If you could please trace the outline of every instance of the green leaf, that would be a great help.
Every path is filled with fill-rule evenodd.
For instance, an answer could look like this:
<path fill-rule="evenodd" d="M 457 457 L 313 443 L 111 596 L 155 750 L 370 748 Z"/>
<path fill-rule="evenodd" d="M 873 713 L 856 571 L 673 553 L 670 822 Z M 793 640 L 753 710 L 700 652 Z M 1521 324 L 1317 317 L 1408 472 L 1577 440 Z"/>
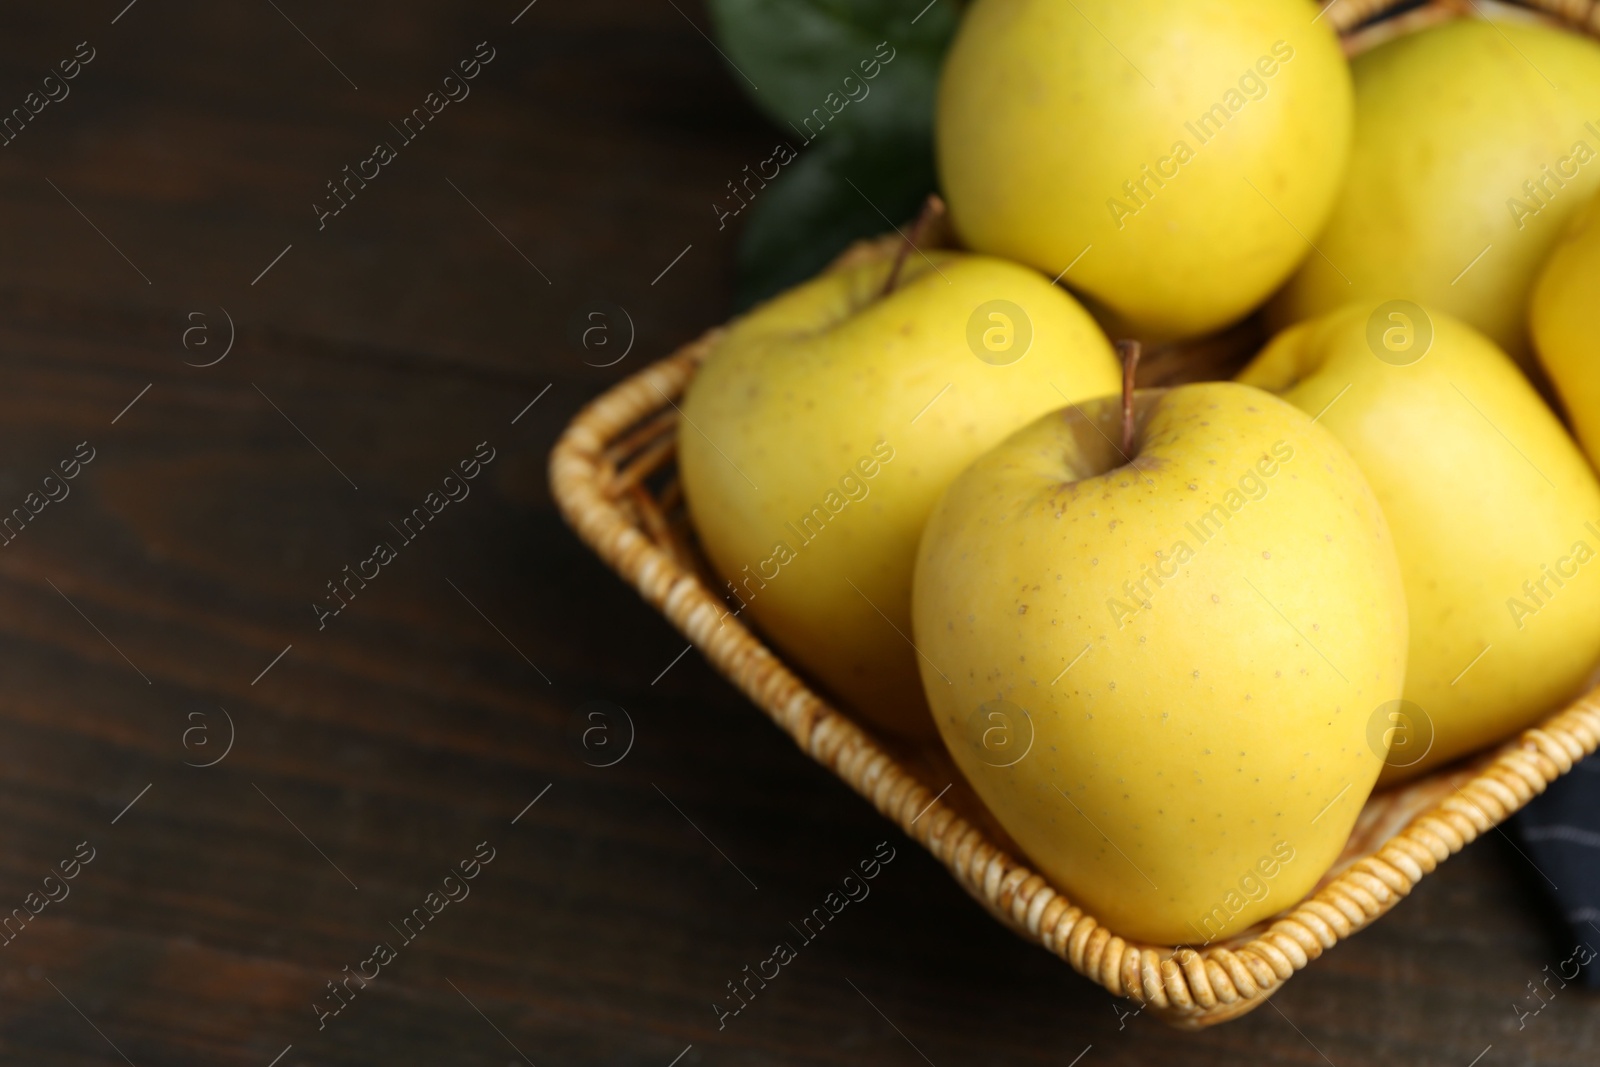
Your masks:
<path fill-rule="evenodd" d="M 748 96 L 778 127 L 783 140 L 800 154 L 753 196 L 745 218 L 738 258 L 737 308 L 741 309 L 812 276 L 854 240 L 882 233 L 912 218 L 936 183 L 932 137 L 935 98 L 941 61 L 958 23 L 963 0 L 707 0 L 721 48 L 736 69 Z"/>
<path fill-rule="evenodd" d="M 800 155 L 753 200 L 739 249 L 736 306 L 738 311 L 813 276 L 854 240 L 887 232 L 913 218 L 936 183 L 931 140 L 924 131 L 865 133 L 831 129 L 810 145 L 799 148 Z"/>
<path fill-rule="evenodd" d="M 781 128 L 809 138 L 825 123 L 830 128 L 883 131 L 931 130 L 934 100 L 940 63 L 960 17 L 960 0 L 935 0 L 925 8 L 922 0 L 707 0 L 723 52 L 742 75 L 741 83 L 754 103 Z"/>

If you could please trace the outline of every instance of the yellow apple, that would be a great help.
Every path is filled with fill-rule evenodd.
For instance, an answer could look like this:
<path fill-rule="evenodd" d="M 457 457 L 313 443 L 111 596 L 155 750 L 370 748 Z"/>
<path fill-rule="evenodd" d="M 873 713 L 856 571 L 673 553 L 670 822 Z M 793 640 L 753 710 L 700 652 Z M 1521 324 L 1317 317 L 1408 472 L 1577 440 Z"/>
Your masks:
<path fill-rule="evenodd" d="M 936 115 L 937 164 L 954 225 L 969 247 L 1031 264 L 1092 298 L 1122 332 L 1150 341 L 1202 334 L 1239 319 L 1277 289 L 1307 253 L 1334 200 L 1349 151 L 1352 105 L 1349 69 L 1332 30 L 1309 0 L 975 0 L 965 15 L 941 72 Z"/>
<path fill-rule="evenodd" d="M 1574 212 L 1600 187 L 1600 44 L 1579 34 L 1518 20 L 1462 19 L 1393 39 L 1353 61 L 1356 107 L 1355 139 L 1349 171 L 1332 216 L 1315 242 L 1320 253 L 1307 258 L 1272 309 L 1275 322 L 1285 326 L 1363 299 L 1407 299 L 1454 315 L 1483 332 L 1519 361 L 1528 362 L 1526 319 L 1528 295 L 1538 269 Z"/>
<path fill-rule="evenodd" d="M 1534 289 L 1530 310 L 1530 328 L 1540 361 L 1560 395 L 1578 438 L 1592 460 L 1600 464 L 1600 338 L 1596 331 L 1600 324 L 1600 207 L 1593 199 L 1574 221 L 1569 233 L 1550 256 Z"/>
<path fill-rule="evenodd" d="M 1233 934 L 1301 899 L 1339 854 L 1384 761 L 1366 739 L 1370 712 L 1401 694 L 1408 627 L 1398 565 L 1384 516 L 1349 453 L 1309 417 L 1266 392 L 1216 381 L 1135 394 L 1135 433 L 1129 459 L 1118 447 L 1119 399 L 1109 398 L 1046 415 L 981 457 L 951 485 L 929 521 L 918 554 L 913 613 L 923 678 L 937 725 L 957 764 L 996 818 L 1051 880 L 1120 935 L 1160 943 L 1198 943 Z"/>
<path fill-rule="evenodd" d="M 1393 530 L 1407 592 L 1412 627 L 1405 696 L 1421 720 L 1389 757 L 1382 784 L 1404 778 L 1499 740 L 1531 724 L 1577 693 L 1600 653 L 1600 496 L 1594 475 L 1569 436 L 1511 360 L 1482 334 L 1447 314 L 1400 302 L 1358 304 L 1280 333 L 1239 376 L 1312 414 L 1345 444 L 1367 475 Z"/>
<path fill-rule="evenodd" d="M 705 551 L 726 583 L 729 610 L 747 613 L 786 654 L 871 721 L 902 735 L 932 736 L 910 641 L 910 585 L 916 546 L 925 518 L 950 480 L 969 462 L 1012 430 L 1052 407 L 1117 390 L 1121 372 L 1111 347 L 1090 316 L 1068 294 L 1031 269 L 990 257 L 933 250 L 907 257 L 891 292 L 884 293 L 893 264 L 882 257 L 825 274 L 749 312 L 723 333 L 688 389 L 678 436 L 685 497 Z"/>

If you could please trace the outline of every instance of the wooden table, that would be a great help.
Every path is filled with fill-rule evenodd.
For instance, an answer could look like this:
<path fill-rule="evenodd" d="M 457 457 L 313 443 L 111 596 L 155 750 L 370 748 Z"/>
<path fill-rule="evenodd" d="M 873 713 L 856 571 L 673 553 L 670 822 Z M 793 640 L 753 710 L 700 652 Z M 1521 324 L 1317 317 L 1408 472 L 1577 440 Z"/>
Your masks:
<path fill-rule="evenodd" d="M 94 56 L 0 153 L 0 366 L 0 509 L 24 508 L 0 554 L 0 907 L 24 909 L 0 955 L 0 1062 L 35 1064 L 863 1064 L 1443 1064 L 1576 1064 L 1594 1063 L 1600 1003 L 1569 988 L 1519 1031 L 1512 1003 L 1572 946 L 1540 917 L 1538 877 L 1497 834 L 1446 865 L 1391 917 L 1325 958 L 1252 1017 L 1194 1036 L 1139 1016 L 981 914 L 935 864 L 794 748 L 577 543 L 552 509 L 543 464 L 557 432 L 585 399 L 726 315 L 733 231 L 717 232 L 711 199 L 771 138 L 701 33 L 703 9 L 653 0 L 474 4 L 106 3 L 13 9 L 0 36 L 0 106 L 17 106 L 75 51 Z M 723 1030 L 710 1005 L 854 864 L 886 839 L 899 855 L 881 879 Z M 494 58 L 410 141 L 393 128 L 474 51 Z M 346 165 L 360 174 L 338 215 L 318 219 Z M 44 877 L 76 852 L 94 856 L 65 887 Z M 446 877 L 474 855 L 493 857 L 470 882 Z M 446 478 L 475 453 L 493 456 L 468 480 Z M 92 451 L 71 482 L 45 475 Z M 454 492 L 401 534 L 402 518 Z M 395 158 L 367 164 L 380 140 Z"/>

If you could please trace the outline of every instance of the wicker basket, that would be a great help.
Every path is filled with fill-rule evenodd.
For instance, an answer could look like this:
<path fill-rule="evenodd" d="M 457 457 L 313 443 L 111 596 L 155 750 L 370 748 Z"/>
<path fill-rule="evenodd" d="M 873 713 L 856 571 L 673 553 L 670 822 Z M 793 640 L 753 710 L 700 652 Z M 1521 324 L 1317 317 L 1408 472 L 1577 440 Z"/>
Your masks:
<path fill-rule="evenodd" d="M 969 789 L 941 747 L 914 750 L 874 735 L 847 712 L 829 705 L 737 619 L 728 615 L 693 540 L 673 467 L 678 419 L 676 401 L 721 333 L 717 328 L 606 392 L 580 411 L 555 446 L 549 464 L 554 495 L 567 521 L 600 557 L 667 618 L 811 757 L 842 779 L 947 867 L 958 883 L 999 920 L 1116 995 L 1128 997 L 1174 1025 L 1197 1029 L 1240 1016 L 1258 1006 L 1298 970 L 1390 909 L 1443 860 L 1500 824 L 1600 744 L 1600 688 L 1491 752 L 1368 799 L 1341 857 L 1304 901 L 1233 938 L 1199 949 L 1134 943 L 1112 932 L 1018 859 L 1019 852 Z M 1254 346 L 1248 325 L 1181 359 L 1154 352 L 1140 384 L 1170 383 L 1197 372 L 1213 376 Z M 1393 6 L 1393 0 L 1334 0 L 1326 15 L 1345 32 Z M 1600 12 L 1593 0 L 1538 0 L 1533 4 L 1591 33 L 1600 28 Z M 1366 41 L 1453 14 L 1460 4 L 1437 3 L 1359 32 Z M 840 261 L 886 253 L 881 241 L 857 246 Z"/>

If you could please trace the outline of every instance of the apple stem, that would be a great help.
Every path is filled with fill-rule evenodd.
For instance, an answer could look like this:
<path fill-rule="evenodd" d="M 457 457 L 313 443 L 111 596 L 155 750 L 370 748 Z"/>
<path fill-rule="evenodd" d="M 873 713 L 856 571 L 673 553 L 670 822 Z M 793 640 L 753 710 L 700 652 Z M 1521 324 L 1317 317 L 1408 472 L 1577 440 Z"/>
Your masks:
<path fill-rule="evenodd" d="M 1135 376 L 1141 353 L 1141 346 L 1137 340 L 1121 339 L 1115 344 L 1123 365 L 1122 398 L 1122 450 L 1126 460 L 1132 448 L 1134 433 L 1134 414 L 1133 399 Z"/>
<path fill-rule="evenodd" d="M 933 224 L 945 211 L 945 204 L 937 194 L 930 193 L 911 227 L 909 235 L 902 235 L 904 239 L 897 252 L 881 295 L 886 296 L 893 291 L 897 284 L 904 263 L 910 252 L 925 240 Z"/>

